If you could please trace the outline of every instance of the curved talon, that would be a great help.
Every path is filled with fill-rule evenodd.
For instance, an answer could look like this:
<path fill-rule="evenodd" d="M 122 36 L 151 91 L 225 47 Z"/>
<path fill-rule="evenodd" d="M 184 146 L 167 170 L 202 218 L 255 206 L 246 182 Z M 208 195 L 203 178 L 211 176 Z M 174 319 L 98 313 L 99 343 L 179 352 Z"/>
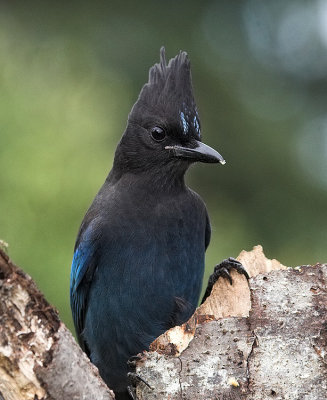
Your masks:
<path fill-rule="evenodd" d="M 220 266 L 220 268 L 216 270 L 216 268 L 215 267 L 214 274 L 217 279 L 214 280 L 217 281 L 219 277 L 222 277 L 228 280 L 231 285 L 232 285 L 232 279 L 228 269 L 226 267 Z"/>
<path fill-rule="evenodd" d="M 132 400 L 138 400 L 138 398 L 136 394 L 136 383 L 141 382 L 150 388 L 150 390 L 154 390 L 153 389 L 149 384 L 148 382 L 134 372 L 129 372 L 128 371 L 127 376 L 129 383 L 127 386 L 127 391 L 129 395 Z M 127 362 L 128 366 L 133 369 L 134 369 L 135 372 L 137 362 L 142 359 L 142 355 L 138 354 L 130 357 Z"/>
<path fill-rule="evenodd" d="M 227 258 L 229 259 L 224 260 L 219 264 L 215 266 L 214 273 L 211 275 L 215 278 L 215 282 L 221 276 L 227 278 L 229 281 L 231 285 L 232 283 L 232 279 L 230 275 L 230 271 L 233 267 L 238 273 L 243 274 L 246 278 L 248 281 L 250 278 L 246 270 L 242 264 L 242 263 L 231 257 Z"/>
<path fill-rule="evenodd" d="M 230 274 L 230 270 L 234 269 L 240 274 L 244 275 L 248 281 L 250 278 L 242 263 L 232 257 L 228 257 L 230 258 L 224 260 L 219 264 L 215 266 L 214 271 L 209 278 L 208 285 L 202 300 L 201 305 L 211 293 L 212 289 L 214 285 L 220 277 L 227 279 L 232 286 L 233 280 Z"/>
<path fill-rule="evenodd" d="M 145 384 L 147 386 L 152 390 L 154 389 L 149 385 L 150 384 L 141 377 L 135 373 L 131 372 L 128 372 L 127 375 L 131 382 L 132 383 L 141 382 Z"/>
<path fill-rule="evenodd" d="M 131 384 L 127 386 L 127 389 L 128 393 L 132 400 L 138 400 L 138 398 L 136 394 L 136 387 L 135 387 L 137 382 L 141 382 L 143 383 L 151 389 L 149 390 L 153 390 L 153 388 L 149 385 L 150 384 L 141 377 L 135 373 L 131 372 L 129 372 L 128 371 L 127 376 Z"/>

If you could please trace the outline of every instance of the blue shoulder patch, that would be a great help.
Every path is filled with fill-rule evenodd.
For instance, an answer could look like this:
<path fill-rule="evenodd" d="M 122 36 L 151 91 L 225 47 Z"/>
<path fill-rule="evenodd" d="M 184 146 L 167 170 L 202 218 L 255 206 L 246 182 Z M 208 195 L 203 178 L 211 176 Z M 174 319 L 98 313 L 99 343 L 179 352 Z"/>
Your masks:
<path fill-rule="evenodd" d="M 93 238 L 93 231 L 94 225 L 91 223 L 81 236 L 80 242 L 74 253 L 71 269 L 70 286 L 70 301 L 74 323 L 78 339 L 82 347 L 85 348 L 83 340 L 81 336 L 84 328 L 84 319 L 89 288 L 90 281 L 96 267 L 96 263 L 95 256 L 97 243 Z M 87 277 L 86 281 L 81 282 L 86 275 Z"/>
<path fill-rule="evenodd" d="M 84 276 L 88 266 L 88 262 L 92 256 L 93 252 L 92 245 L 88 240 L 82 240 L 77 248 L 74 253 L 71 269 L 70 284 L 70 290 L 75 292 Z"/>

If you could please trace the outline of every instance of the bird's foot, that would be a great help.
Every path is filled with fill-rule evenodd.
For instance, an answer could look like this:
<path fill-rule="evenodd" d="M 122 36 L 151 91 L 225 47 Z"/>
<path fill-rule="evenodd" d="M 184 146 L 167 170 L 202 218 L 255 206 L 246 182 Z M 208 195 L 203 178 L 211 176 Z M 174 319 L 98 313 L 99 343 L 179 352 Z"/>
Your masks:
<path fill-rule="evenodd" d="M 140 376 L 134 372 L 128 372 L 127 377 L 128 377 L 129 385 L 127 386 L 127 390 L 131 399 L 136 400 L 138 400 L 136 393 L 136 385 L 141 382 L 147 386 L 152 390 L 153 390 L 149 383 L 147 382 Z M 141 354 L 139 355 L 131 356 L 127 363 L 129 367 L 135 370 L 137 362 L 141 360 L 142 359 L 142 355 Z"/>
<path fill-rule="evenodd" d="M 220 277 L 227 279 L 232 286 L 233 281 L 230 272 L 233 268 L 239 273 L 245 276 L 248 281 L 250 277 L 244 267 L 240 262 L 230 256 L 229 258 L 224 260 L 219 264 L 215 266 L 214 271 L 209 278 L 207 288 L 202 300 L 201 305 L 206 299 L 206 298 L 210 296 L 213 287 Z"/>
<path fill-rule="evenodd" d="M 137 355 L 132 356 L 128 359 L 127 364 L 130 368 L 135 370 L 137 363 L 137 362 L 142 360 L 142 356 L 141 354 L 137 354 Z"/>
<path fill-rule="evenodd" d="M 152 390 L 154 389 L 141 377 L 135 373 L 133 372 L 129 372 L 127 375 L 130 383 L 127 387 L 127 390 L 130 396 L 133 400 L 138 400 L 136 393 L 136 385 L 140 382 L 141 382 L 147 386 Z"/>
<path fill-rule="evenodd" d="M 239 273 L 244 275 L 245 276 L 247 280 L 249 280 L 249 276 L 242 263 L 231 257 L 228 257 L 230 258 L 224 260 L 219 264 L 215 266 L 213 274 L 210 276 L 209 280 L 213 279 L 214 283 L 219 279 L 219 277 L 227 278 L 231 285 L 232 285 L 233 282 L 230 273 L 231 270 L 234 269 Z"/>

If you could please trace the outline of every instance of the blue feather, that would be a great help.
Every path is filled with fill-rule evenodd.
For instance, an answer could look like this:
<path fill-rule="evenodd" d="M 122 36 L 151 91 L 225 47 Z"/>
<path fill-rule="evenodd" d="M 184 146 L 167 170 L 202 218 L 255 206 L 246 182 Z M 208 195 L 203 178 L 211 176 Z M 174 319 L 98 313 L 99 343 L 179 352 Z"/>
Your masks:
<path fill-rule="evenodd" d="M 83 278 L 88 266 L 88 262 L 87 262 L 92 254 L 92 248 L 90 244 L 86 241 L 82 241 L 77 248 L 74 253 L 71 269 L 71 273 L 70 290 L 75 292 L 80 284 Z"/>
<path fill-rule="evenodd" d="M 183 128 L 183 133 L 186 135 L 188 132 L 189 126 L 187 121 L 186 120 L 184 112 L 181 111 L 180 114 L 182 124 Z"/>
<path fill-rule="evenodd" d="M 81 335 L 84 328 L 84 319 L 85 315 L 87 298 L 89 289 L 89 281 L 95 270 L 95 246 L 96 246 L 91 238 L 92 228 L 91 224 L 84 232 L 81 237 L 78 245 L 74 253 L 71 269 L 70 290 L 70 300 L 73 317 L 77 333 L 78 339 L 82 347 L 85 349 L 85 346 L 82 340 Z M 84 278 L 87 278 L 85 284 L 81 284 Z"/>

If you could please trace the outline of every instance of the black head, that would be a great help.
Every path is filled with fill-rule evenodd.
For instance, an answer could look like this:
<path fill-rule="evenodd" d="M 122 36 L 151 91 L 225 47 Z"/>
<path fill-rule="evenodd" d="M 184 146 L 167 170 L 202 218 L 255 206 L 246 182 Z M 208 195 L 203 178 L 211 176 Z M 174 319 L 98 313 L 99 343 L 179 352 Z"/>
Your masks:
<path fill-rule="evenodd" d="M 184 141 L 188 141 L 192 139 L 201 140 L 200 122 L 197 109 L 194 98 L 191 77 L 190 62 L 186 52 L 181 52 L 174 58 L 169 61 L 168 65 L 166 64 L 165 49 L 161 47 L 160 56 L 160 63 L 153 66 L 149 72 L 149 81 L 142 89 L 137 102 L 134 106 L 130 115 L 130 121 L 142 122 L 149 118 L 154 118 L 157 122 L 161 122 L 172 134 Z"/>
<path fill-rule="evenodd" d="M 149 79 L 142 89 L 139 96 L 130 113 L 126 130 L 117 148 L 115 160 L 115 164 L 119 164 L 121 168 L 137 170 L 147 170 L 156 166 L 162 169 L 163 165 L 175 166 L 185 170 L 189 164 L 196 161 L 225 163 L 219 153 L 202 143 L 200 121 L 193 93 L 189 58 L 186 52 L 181 52 L 167 63 L 165 57 L 165 49 L 161 47 L 160 56 L 160 63 L 154 65 L 149 72 Z"/>

